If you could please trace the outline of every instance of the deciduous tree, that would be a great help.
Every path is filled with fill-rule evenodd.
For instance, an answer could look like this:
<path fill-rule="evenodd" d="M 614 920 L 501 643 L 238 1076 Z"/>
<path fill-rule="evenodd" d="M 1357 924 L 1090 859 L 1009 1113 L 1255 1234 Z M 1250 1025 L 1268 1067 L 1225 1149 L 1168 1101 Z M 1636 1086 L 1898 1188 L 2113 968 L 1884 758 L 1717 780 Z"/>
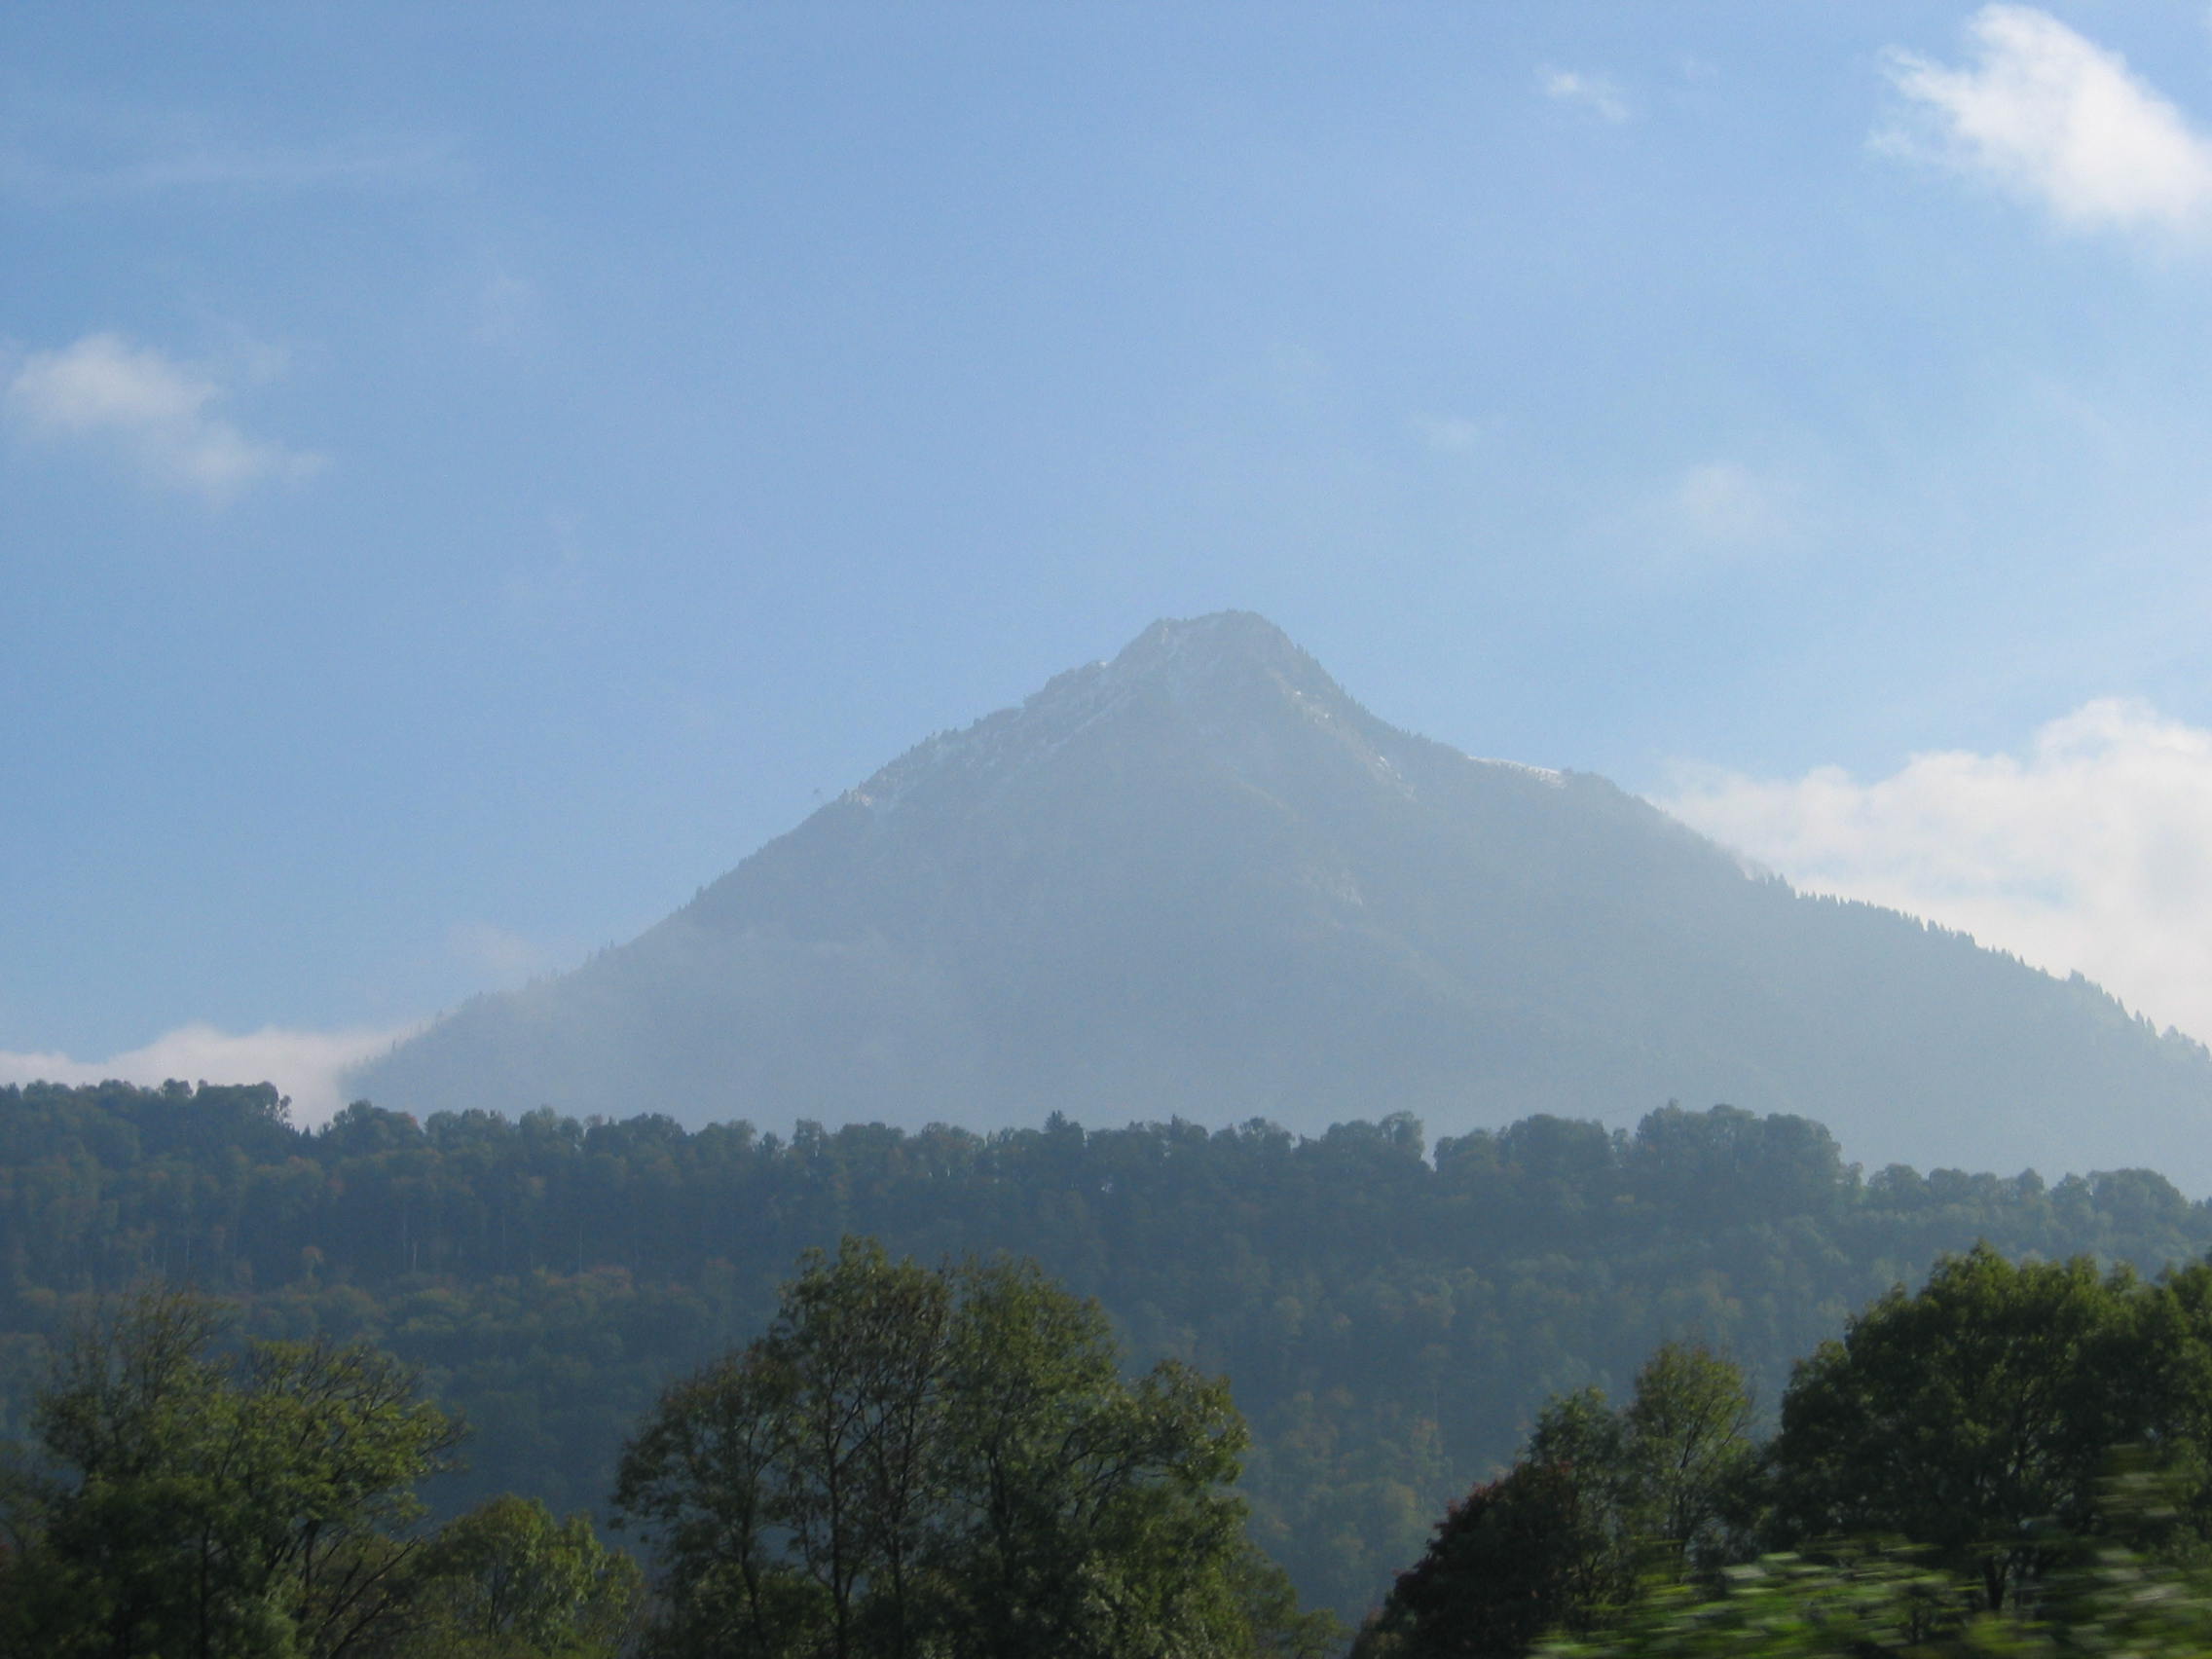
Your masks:
<path fill-rule="evenodd" d="M 456 1437 L 452 1423 L 416 1394 L 414 1376 L 373 1349 L 318 1344 L 257 1344 L 228 1354 L 218 1349 L 224 1316 L 214 1305 L 182 1292 L 141 1294 L 80 1329 L 33 1412 L 41 1458 L 14 1494 L 13 1639 L 23 1652 L 183 1659 L 330 1659 L 364 1651 L 398 1625 L 415 1542 L 406 1530 L 420 1513 L 414 1485 L 442 1464 Z"/>
<path fill-rule="evenodd" d="M 612 1659 L 629 1634 L 642 1600 L 642 1580 L 635 1561 L 599 1543 L 586 1515 L 577 1514 L 558 1522 L 540 1501 L 508 1494 L 489 1500 L 438 1530 L 422 1554 L 415 1576 L 405 1654 L 423 1659 Z"/>
<path fill-rule="evenodd" d="M 1596 1387 L 1553 1399 L 1539 1415 L 1521 1457 L 1506 1475 L 1474 1491 L 1447 1513 L 1424 1556 L 1398 1580 L 1355 1650 L 1366 1659 L 1518 1659 L 1544 1634 L 1598 1629 L 1631 1604 L 1646 1577 L 1677 1578 L 1723 1553 L 1723 1501 L 1753 1458 L 1750 1401 L 1738 1367 L 1701 1347 L 1668 1343 L 1639 1371 L 1630 1404 L 1614 1411 Z"/>
<path fill-rule="evenodd" d="M 1000 1261 L 934 1271 L 892 1260 L 873 1242 L 849 1238 L 836 1257 L 809 1256 L 766 1337 L 671 1388 L 626 1452 L 616 1507 L 654 1540 L 665 1610 L 653 1639 L 668 1653 L 975 1659 L 1241 1653 L 1254 1646 L 1239 1506 L 1223 1490 L 1235 1476 L 1244 1432 L 1223 1385 L 1169 1362 L 1126 1384 L 1101 1310 L 1054 1286 L 1030 1265 Z"/>
<path fill-rule="evenodd" d="M 1942 1565 L 1973 1571 L 1993 1611 L 2049 1565 L 2053 1541 L 2086 1536 L 2099 1530 L 2101 1483 L 2119 1447 L 2171 1447 L 2202 1410 L 2206 1389 L 2182 1362 L 2172 1298 L 2122 1268 L 2101 1272 L 2086 1257 L 2061 1263 L 2010 1262 L 1984 1246 L 1939 1264 L 1920 1292 L 1895 1290 L 1852 1320 L 1845 1334 L 1800 1364 L 1782 1401 L 1782 1431 L 1772 1451 L 1780 1533 L 1784 1541 L 1876 1533 L 1901 1535 L 1934 1546 Z"/>

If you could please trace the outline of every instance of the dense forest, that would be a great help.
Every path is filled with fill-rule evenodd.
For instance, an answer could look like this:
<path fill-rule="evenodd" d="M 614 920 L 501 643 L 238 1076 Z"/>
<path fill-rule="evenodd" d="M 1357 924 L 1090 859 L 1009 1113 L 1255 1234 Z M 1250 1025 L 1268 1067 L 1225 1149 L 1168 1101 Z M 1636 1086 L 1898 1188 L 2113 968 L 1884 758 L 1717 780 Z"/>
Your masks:
<path fill-rule="evenodd" d="M 781 1282 L 802 1251 L 863 1233 L 925 1263 L 1012 1250 L 1106 1309 L 1132 1356 L 1173 1358 L 1228 1379 L 1253 1436 L 1242 1484 L 1257 1540 L 1289 1568 L 1306 1600 L 1358 1616 L 1421 1551 L 1444 1504 L 1507 1464 L 1546 1399 L 1595 1384 L 1620 1390 L 1664 1341 L 1696 1341 L 1736 1357 L 1771 1412 L 1793 1361 L 1842 1330 L 1851 1312 L 1982 1239 L 2010 1258 L 2092 1257 L 2155 1270 L 2212 1248 L 2212 1213 L 2142 1170 L 2063 1179 L 1852 1167 L 1819 1124 L 1724 1109 L 1655 1111 L 1631 1133 L 1545 1116 L 1425 1147 L 1419 1124 L 1399 1114 L 1301 1138 L 1261 1123 L 1215 1132 L 1182 1122 L 1088 1131 L 1067 1121 L 996 1133 L 801 1125 L 788 1140 L 737 1123 L 688 1132 L 663 1115 L 611 1122 L 458 1112 L 417 1121 L 361 1103 L 313 1132 L 293 1128 L 271 1088 L 110 1086 L 0 1089 L 0 1418 L 20 1435 L 54 1338 L 87 1300 L 159 1276 L 236 1300 L 251 1337 L 370 1342 L 423 1371 L 424 1389 L 470 1424 L 464 1465 L 424 1488 L 441 1515 L 512 1491 L 565 1512 L 605 1504 L 623 1447 L 672 1380 L 767 1328 Z"/>

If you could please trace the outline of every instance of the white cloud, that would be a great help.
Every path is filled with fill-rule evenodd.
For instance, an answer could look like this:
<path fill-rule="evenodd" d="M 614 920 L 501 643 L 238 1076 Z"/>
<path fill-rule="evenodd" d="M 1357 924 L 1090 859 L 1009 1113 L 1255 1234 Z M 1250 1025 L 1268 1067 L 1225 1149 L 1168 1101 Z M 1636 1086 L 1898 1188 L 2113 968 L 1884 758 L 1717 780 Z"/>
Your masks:
<path fill-rule="evenodd" d="M 9 383 L 0 403 L 18 431 L 49 440 L 74 440 L 104 444 L 120 451 L 145 475 L 161 485 L 192 491 L 217 503 L 266 479 L 299 479 L 320 469 L 322 458 L 248 437 L 216 411 L 225 388 L 205 372 L 180 363 L 156 348 L 135 346 L 117 333 L 91 333 L 64 349 L 30 354 Z"/>
<path fill-rule="evenodd" d="M 1714 461 L 1692 466 L 1676 482 L 1665 506 L 1676 524 L 1694 541 L 1713 550 L 1748 550 L 1771 545 L 1788 537 L 1793 525 L 1785 488 L 1775 481 L 1732 461 Z"/>
<path fill-rule="evenodd" d="M 1408 426 L 1415 439 L 1424 447 L 1442 454 L 1466 454 L 1478 449 L 1490 428 L 1489 424 L 1462 416 L 1418 415 L 1409 420 Z"/>
<path fill-rule="evenodd" d="M 453 956 L 475 972 L 480 978 L 495 984 L 515 985 L 569 965 L 569 953 L 557 951 L 526 936 L 491 922 L 475 921 L 453 925 L 448 934 L 448 949 Z"/>
<path fill-rule="evenodd" d="M 1796 557 L 1806 549 L 1816 525 L 1801 485 L 1787 473 L 1717 457 L 1690 465 L 1616 511 L 1599 516 L 1594 525 L 1599 535 L 1651 574 L 1672 578 L 1691 578 Z"/>
<path fill-rule="evenodd" d="M 393 191 L 464 187 L 475 175 L 450 139 L 417 130 L 360 132 L 318 139 L 285 141 L 261 133 L 237 131 L 198 111 L 92 101 L 43 89 L 11 88 L 13 95 L 0 110 L 0 193 L 44 205 L 158 195 L 274 197 L 310 193 Z"/>
<path fill-rule="evenodd" d="M 1661 807 L 1811 890 L 1865 900 L 1942 922 L 2056 974 L 2079 970 L 2156 1020 L 2212 1041 L 2212 732 L 2162 718 L 2141 703 L 2101 699 L 2040 728 L 2023 756 L 1946 752 L 1916 756 L 1893 775 L 1864 784 L 1830 766 L 1792 780 L 1763 781 L 1725 772 L 1686 776 Z"/>
<path fill-rule="evenodd" d="M 0 1051 L 0 1084 L 45 1081 L 62 1084 L 84 1084 L 114 1080 L 154 1087 L 170 1079 L 220 1084 L 273 1083 L 292 1102 L 292 1123 L 309 1127 L 327 1121 L 345 1102 L 344 1074 L 420 1028 L 416 1024 L 388 1029 L 317 1032 L 268 1027 L 247 1034 L 229 1034 L 203 1023 L 193 1023 L 165 1034 L 144 1047 L 98 1061 L 78 1061 L 63 1053 Z"/>
<path fill-rule="evenodd" d="M 1610 78 L 1605 75 L 1545 67 L 1538 72 L 1537 87 L 1542 94 L 1556 101 L 1580 105 L 1610 124 L 1625 123 L 1631 116 L 1630 108 Z"/>
<path fill-rule="evenodd" d="M 2212 147 L 2174 105 L 2130 71 L 2126 63 L 2039 9 L 1994 3 L 1973 14 L 1967 26 L 1975 60 L 1971 67 L 1949 68 L 1903 50 L 1891 53 L 1890 75 L 1919 120 L 1877 135 L 1886 147 L 1934 159 L 2039 203 L 2073 228 L 2200 229 L 2212 215 Z"/>

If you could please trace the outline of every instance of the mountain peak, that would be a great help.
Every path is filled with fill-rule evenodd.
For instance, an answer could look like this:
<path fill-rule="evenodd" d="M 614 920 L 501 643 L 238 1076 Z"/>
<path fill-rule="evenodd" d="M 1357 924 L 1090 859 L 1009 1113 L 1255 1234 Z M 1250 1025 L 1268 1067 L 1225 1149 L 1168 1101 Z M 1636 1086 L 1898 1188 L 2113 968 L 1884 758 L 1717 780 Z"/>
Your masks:
<path fill-rule="evenodd" d="M 1229 609 L 1188 618 L 1157 619 L 1112 660 L 1134 668 L 1158 666 L 1189 658 L 1276 660 L 1304 655 L 1281 629 L 1256 612 Z"/>
<path fill-rule="evenodd" d="M 1270 620 L 1250 611 L 1226 610 L 1190 618 L 1158 619 L 1109 662 L 1097 665 L 1107 682 L 1124 684 L 1145 682 L 1181 697 L 1197 692 L 1217 693 L 1240 685 L 1269 685 L 1300 695 L 1348 702 L 1344 692 L 1319 665 Z"/>
<path fill-rule="evenodd" d="M 567 977 L 469 1006 L 368 1069 L 359 1087 L 404 1108 L 617 1112 L 650 1100 L 684 1116 L 1018 1124 L 1056 1108 L 1082 1118 L 1177 1115 L 1218 1124 L 1264 1115 L 1309 1134 L 1349 1114 L 1407 1109 L 1445 1133 L 1539 1111 L 1631 1123 L 1660 1099 L 1714 1100 L 1827 1120 L 1856 1156 L 1953 1166 L 2030 1163 L 2048 1171 L 2157 1162 L 2199 1191 L 2212 1190 L 2212 1060 L 2136 1028 L 2115 1003 L 1893 913 L 1797 896 L 1609 785 L 1484 761 L 1394 728 L 1364 710 L 1269 621 L 1234 611 L 1154 623 L 1116 655 L 1062 674 L 1020 704 L 923 743 L 748 859 L 648 933 Z"/>
<path fill-rule="evenodd" d="M 1252 611 L 1227 610 L 1190 618 L 1163 618 L 1153 623 L 1116 656 L 1060 673 L 1016 708 L 1003 709 L 959 731 L 937 734 L 886 766 L 843 798 L 882 812 L 948 784 L 964 789 L 1041 760 L 1124 711 L 1143 707 L 1171 709 L 1204 726 L 1245 722 L 1262 710 L 1312 719 L 1373 722 L 1315 661 L 1272 623 Z"/>

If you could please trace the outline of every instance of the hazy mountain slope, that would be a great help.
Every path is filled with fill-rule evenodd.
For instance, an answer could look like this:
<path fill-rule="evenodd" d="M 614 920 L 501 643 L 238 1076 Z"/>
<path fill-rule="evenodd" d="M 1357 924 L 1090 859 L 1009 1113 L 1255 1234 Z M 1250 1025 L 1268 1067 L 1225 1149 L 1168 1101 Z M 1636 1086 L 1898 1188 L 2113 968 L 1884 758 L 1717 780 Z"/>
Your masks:
<path fill-rule="evenodd" d="M 2193 1191 L 2212 1190 L 2212 1063 L 2194 1044 L 2160 1039 L 2090 985 L 2063 982 L 1898 914 L 1801 897 L 1601 779 L 1477 760 L 1379 722 L 1262 618 L 1234 613 L 1156 625 L 1113 661 L 1063 674 L 1023 705 L 920 746 L 745 862 L 653 930 L 569 976 L 469 1005 L 362 1073 L 359 1090 L 390 1106 L 749 1117 L 1000 1124 L 1064 1109 L 1093 1122 L 1177 1113 L 1215 1123 L 1263 1114 L 1299 1129 L 1404 1107 L 1443 1134 L 1545 1109 L 1629 1122 L 1668 1097 L 1818 1116 L 1859 1159 L 2008 1168 L 2159 1167 Z"/>

